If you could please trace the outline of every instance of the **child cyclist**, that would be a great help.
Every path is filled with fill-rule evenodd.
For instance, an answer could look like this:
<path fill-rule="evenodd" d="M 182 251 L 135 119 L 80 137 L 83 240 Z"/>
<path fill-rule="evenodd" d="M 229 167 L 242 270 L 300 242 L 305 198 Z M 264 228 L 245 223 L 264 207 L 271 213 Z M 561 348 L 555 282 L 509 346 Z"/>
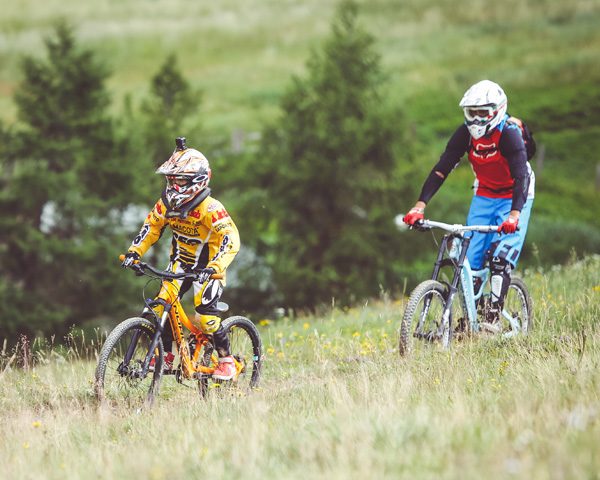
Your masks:
<path fill-rule="evenodd" d="M 195 312 L 194 323 L 206 334 L 212 335 L 213 342 L 219 357 L 219 363 L 213 375 L 214 379 L 229 380 L 235 377 L 236 369 L 230 350 L 229 339 L 222 327 L 217 305 L 223 290 L 224 280 L 211 279 L 212 274 L 222 274 L 238 252 L 240 244 L 238 229 L 222 204 L 210 196 L 208 185 L 212 174 L 208 160 L 197 150 L 185 147 L 185 138 L 177 138 L 177 148 L 170 157 L 156 172 L 166 176 L 166 188 L 147 217 L 139 233 L 134 239 L 121 266 L 129 267 L 142 256 L 160 237 L 168 225 L 172 231 L 170 262 L 166 270 L 174 273 L 195 272 L 199 274 L 197 280 L 176 280 L 163 283 L 159 296 L 168 298 L 187 291 L 193 284 Z M 169 326 L 163 336 L 166 364 L 172 362 L 174 356 L 171 352 L 173 335 Z"/>

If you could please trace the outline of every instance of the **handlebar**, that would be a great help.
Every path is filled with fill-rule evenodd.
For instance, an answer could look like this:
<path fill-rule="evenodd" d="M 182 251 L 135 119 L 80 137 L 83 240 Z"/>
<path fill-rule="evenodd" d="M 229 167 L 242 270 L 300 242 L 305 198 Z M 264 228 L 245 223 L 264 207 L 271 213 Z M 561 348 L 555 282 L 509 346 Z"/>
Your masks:
<path fill-rule="evenodd" d="M 448 224 L 446 223 L 428 220 L 422 220 L 415 224 L 418 229 L 427 230 L 437 228 L 445 230 L 452 233 L 459 233 L 469 231 L 474 231 L 484 233 L 496 233 L 498 230 L 498 225 L 478 225 L 468 226 L 460 224 Z"/>
<path fill-rule="evenodd" d="M 146 271 L 147 270 L 159 277 L 163 279 L 175 280 L 176 279 L 184 279 L 188 278 L 195 279 L 197 278 L 198 274 L 193 272 L 175 273 L 157 269 L 149 264 L 136 260 L 132 267 L 138 272 L 142 274 L 147 274 Z M 224 273 L 216 273 L 210 276 L 211 279 L 224 279 Z M 125 258 L 124 254 L 119 255 L 119 259 L 122 263 Z"/>

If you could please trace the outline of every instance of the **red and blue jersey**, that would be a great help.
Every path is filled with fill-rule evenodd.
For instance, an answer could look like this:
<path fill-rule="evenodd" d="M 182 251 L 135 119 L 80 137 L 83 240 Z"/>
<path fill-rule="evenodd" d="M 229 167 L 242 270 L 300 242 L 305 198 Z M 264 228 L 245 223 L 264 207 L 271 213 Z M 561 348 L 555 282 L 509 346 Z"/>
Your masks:
<path fill-rule="evenodd" d="M 509 120 L 508 114 L 503 121 L 487 135 L 477 139 L 472 138 L 465 124 L 461 125 L 452 136 L 438 162 L 432 170 L 423 187 L 419 200 L 427 203 L 439 188 L 445 179 L 458 164 L 466 152 L 476 178 L 473 186 L 475 195 L 491 198 L 512 198 L 512 209 L 520 211 L 528 198 L 534 198 L 534 174 L 528 161 L 525 146 L 519 126 Z"/>

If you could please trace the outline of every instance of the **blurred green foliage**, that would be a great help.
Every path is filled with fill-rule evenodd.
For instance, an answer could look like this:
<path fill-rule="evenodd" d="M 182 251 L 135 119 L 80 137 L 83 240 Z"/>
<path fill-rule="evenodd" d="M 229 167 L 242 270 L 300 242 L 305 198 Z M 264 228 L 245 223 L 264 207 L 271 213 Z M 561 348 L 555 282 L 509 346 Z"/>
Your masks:
<path fill-rule="evenodd" d="M 277 233 L 267 255 L 285 305 L 295 308 L 308 308 L 334 300 L 343 304 L 378 295 L 382 285 L 390 285 L 394 276 L 392 262 L 402 260 L 403 246 L 393 224 L 397 198 L 402 197 L 407 183 L 397 166 L 408 162 L 411 142 L 395 133 L 404 121 L 398 111 L 386 110 L 381 90 L 382 75 L 379 57 L 373 47 L 374 39 L 357 25 L 357 11 L 354 2 L 342 2 L 333 23 L 331 36 L 325 40 L 322 50 L 314 51 L 307 65 L 308 74 L 303 78 L 295 78 L 281 101 L 282 116 L 265 133 L 259 157 L 263 162 L 257 167 L 259 183 L 271 205 L 261 225 L 271 225 Z M 402 164 L 396 164 L 396 155 L 401 150 L 404 156 Z"/>
<path fill-rule="evenodd" d="M 29 332 L 63 332 L 70 325 L 93 321 L 111 323 L 138 310 L 140 282 L 118 268 L 117 255 L 124 250 L 162 188 L 162 180 L 152 172 L 171 153 L 174 137 L 182 135 L 209 157 L 213 171 L 212 190 L 227 206 L 240 229 L 245 248 L 232 266 L 226 299 L 238 310 L 257 311 L 288 303 L 297 306 L 336 299 L 350 301 L 384 290 L 398 292 L 429 273 L 436 247 L 430 235 L 396 231 L 391 219 L 411 206 L 423 181 L 463 116 L 456 105 L 467 86 L 485 77 L 501 83 L 509 97 L 509 111 L 528 122 L 542 151 L 532 160 L 537 188 L 528 241 L 521 265 L 561 263 L 575 253 L 600 252 L 597 174 L 600 139 L 599 5 L 595 2 L 509 1 L 497 5 L 439 0 L 396 2 L 391 0 L 359 1 L 359 22 L 366 41 L 350 54 L 342 48 L 339 16 L 330 24 L 337 0 L 308 0 L 299 4 L 225 0 L 216 4 L 178 0 L 130 1 L 95 6 L 52 0 L 42 7 L 30 0 L 4 6 L 0 49 L 0 163 L 0 206 L 3 210 L 0 243 L 0 337 L 22 330 Z M 471 194 L 472 172 L 464 160 L 432 201 L 427 212 L 437 219 L 461 223 L 465 218 Z M 62 23 L 49 34 L 49 26 L 61 12 L 81 28 L 74 30 Z M 153 260 L 164 259 L 166 240 L 152 250 Z M 377 237 L 370 250 L 359 236 Z M 316 218 L 332 219 L 320 231 Z"/>

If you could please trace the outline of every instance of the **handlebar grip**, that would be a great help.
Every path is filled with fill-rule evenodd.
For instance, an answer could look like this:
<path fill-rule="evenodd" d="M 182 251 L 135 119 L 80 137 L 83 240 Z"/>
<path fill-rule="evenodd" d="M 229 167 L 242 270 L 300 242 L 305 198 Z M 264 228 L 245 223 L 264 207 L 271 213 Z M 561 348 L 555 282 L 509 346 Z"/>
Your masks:
<path fill-rule="evenodd" d="M 222 273 L 214 273 L 216 274 L 212 274 L 210 278 L 213 279 L 223 279 L 225 275 Z"/>
<path fill-rule="evenodd" d="M 126 254 L 125 256 L 125 254 L 121 254 L 119 255 L 119 259 L 122 263 L 125 259 Z M 133 263 L 135 264 L 140 263 L 140 260 L 135 260 Z"/>

